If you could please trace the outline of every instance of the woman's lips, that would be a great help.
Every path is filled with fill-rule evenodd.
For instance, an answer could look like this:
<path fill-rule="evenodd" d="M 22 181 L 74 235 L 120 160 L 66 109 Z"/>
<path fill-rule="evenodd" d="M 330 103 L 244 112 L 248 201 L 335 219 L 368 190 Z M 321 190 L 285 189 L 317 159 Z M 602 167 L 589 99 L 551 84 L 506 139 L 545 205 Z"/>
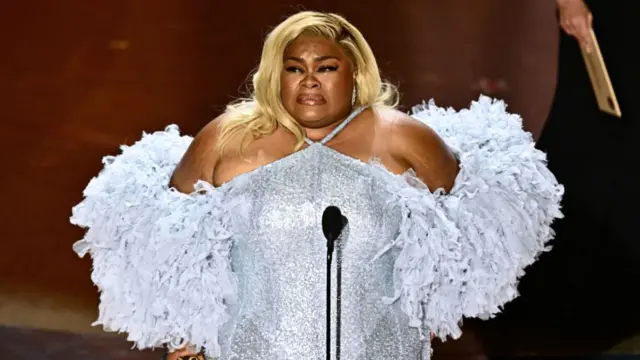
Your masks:
<path fill-rule="evenodd" d="M 321 105 L 326 103 L 326 101 L 324 97 L 320 95 L 313 95 L 309 94 L 307 95 L 301 95 L 297 97 L 297 103 L 304 105 Z"/>

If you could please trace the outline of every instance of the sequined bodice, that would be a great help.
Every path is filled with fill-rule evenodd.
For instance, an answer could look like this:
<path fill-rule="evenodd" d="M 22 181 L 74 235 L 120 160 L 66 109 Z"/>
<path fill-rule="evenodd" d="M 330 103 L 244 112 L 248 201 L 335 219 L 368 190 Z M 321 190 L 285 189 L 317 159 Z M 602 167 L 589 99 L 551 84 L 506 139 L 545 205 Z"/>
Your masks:
<path fill-rule="evenodd" d="M 341 308 L 341 358 L 349 360 L 386 360 L 391 359 L 420 360 L 422 345 L 417 330 L 408 326 L 408 320 L 396 305 L 383 304 L 382 298 L 393 294 L 392 279 L 394 259 L 393 252 L 389 252 L 374 261 L 374 257 L 397 233 L 401 215 L 389 202 L 378 177 L 373 176 L 374 166 L 343 155 L 320 143 L 316 143 L 303 150 L 245 175 L 251 177 L 240 190 L 251 203 L 250 223 L 245 233 L 236 240 L 232 252 L 232 267 L 238 278 L 238 302 L 231 307 L 231 318 L 220 338 L 224 360 L 278 360 L 325 359 L 326 261 L 327 248 L 321 225 L 323 210 L 330 205 L 338 206 L 350 222 L 338 245 L 339 253 L 334 262 L 332 291 L 336 290 L 336 263 L 342 265 Z M 333 291 L 332 307 L 334 320 L 337 294 Z M 332 331 L 332 350 L 335 345 L 335 331 Z"/>

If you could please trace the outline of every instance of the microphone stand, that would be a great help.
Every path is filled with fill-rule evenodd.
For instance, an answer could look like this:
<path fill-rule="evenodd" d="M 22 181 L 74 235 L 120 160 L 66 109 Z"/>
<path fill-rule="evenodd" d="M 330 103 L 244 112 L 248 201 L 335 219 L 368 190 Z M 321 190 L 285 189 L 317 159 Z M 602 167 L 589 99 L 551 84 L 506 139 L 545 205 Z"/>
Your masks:
<path fill-rule="evenodd" d="M 331 337 L 331 266 L 335 239 L 329 239 L 327 250 L 327 261 L 326 268 L 327 266 L 326 289 L 326 360 L 331 360 L 330 354 L 331 342 L 330 335 Z"/>
<path fill-rule="evenodd" d="M 329 206 L 325 210 L 322 217 L 322 222 L 323 232 L 327 240 L 326 287 L 326 359 L 331 360 L 330 354 L 331 346 L 331 269 L 333 255 L 336 242 L 343 238 L 343 233 L 348 223 L 347 218 L 342 215 L 337 207 L 333 206 Z M 339 243 L 337 253 L 338 253 L 337 276 L 337 311 L 336 324 L 337 328 L 336 337 L 336 360 L 340 360 L 341 338 L 340 340 L 341 322 L 341 293 L 342 273 L 341 269 L 342 265 L 342 247 Z"/>
<path fill-rule="evenodd" d="M 340 241 L 337 248 L 337 263 L 336 267 L 337 273 L 337 297 L 336 306 L 337 306 L 336 313 L 337 311 L 336 318 L 336 360 L 340 360 L 341 350 L 341 294 L 342 272 L 342 245 Z"/>

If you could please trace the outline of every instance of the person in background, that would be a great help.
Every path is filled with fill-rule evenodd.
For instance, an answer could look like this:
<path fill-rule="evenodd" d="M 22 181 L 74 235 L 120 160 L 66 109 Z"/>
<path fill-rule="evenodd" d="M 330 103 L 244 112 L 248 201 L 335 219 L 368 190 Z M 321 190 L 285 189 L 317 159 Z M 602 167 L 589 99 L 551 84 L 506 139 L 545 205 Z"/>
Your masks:
<path fill-rule="evenodd" d="M 547 154 L 550 168 L 566 188 L 561 207 L 566 216 L 553 224 L 556 234 L 552 247 L 525 275 L 519 287 L 522 296 L 507 306 L 504 313 L 488 325 L 496 325 L 495 338 L 487 346 L 504 352 L 511 343 L 514 351 L 536 349 L 542 352 L 582 352 L 600 353 L 611 348 L 617 343 L 640 332 L 640 293 L 636 288 L 640 274 L 640 245 L 637 222 L 640 182 L 637 166 L 640 162 L 640 148 L 636 143 L 640 135 L 637 100 L 631 98 L 640 81 L 636 70 L 632 68 L 626 48 L 636 39 L 630 19 L 634 12 L 629 1 L 575 0 L 557 0 L 560 32 L 557 84 L 552 106 L 537 146 Z M 622 119 L 599 110 L 581 50 L 595 51 L 590 39 L 591 28 L 595 33 L 622 112 Z M 505 343 L 505 336 L 515 340 Z"/>

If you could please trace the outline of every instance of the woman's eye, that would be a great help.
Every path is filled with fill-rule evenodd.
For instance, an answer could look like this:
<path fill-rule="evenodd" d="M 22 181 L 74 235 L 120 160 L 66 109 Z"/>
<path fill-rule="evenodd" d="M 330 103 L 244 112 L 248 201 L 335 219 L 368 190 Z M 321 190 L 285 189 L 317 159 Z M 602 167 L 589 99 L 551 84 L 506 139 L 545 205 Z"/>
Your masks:
<path fill-rule="evenodd" d="M 320 73 L 321 72 L 328 72 L 335 71 L 339 68 L 336 66 L 323 66 L 319 68 Z"/>
<path fill-rule="evenodd" d="M 299 73 L 303 72 L 303 70 L 297 67 L 293 66 L 289 67 L 288 66 L 285 70 L 288 72 L 295 73 Z"/>

